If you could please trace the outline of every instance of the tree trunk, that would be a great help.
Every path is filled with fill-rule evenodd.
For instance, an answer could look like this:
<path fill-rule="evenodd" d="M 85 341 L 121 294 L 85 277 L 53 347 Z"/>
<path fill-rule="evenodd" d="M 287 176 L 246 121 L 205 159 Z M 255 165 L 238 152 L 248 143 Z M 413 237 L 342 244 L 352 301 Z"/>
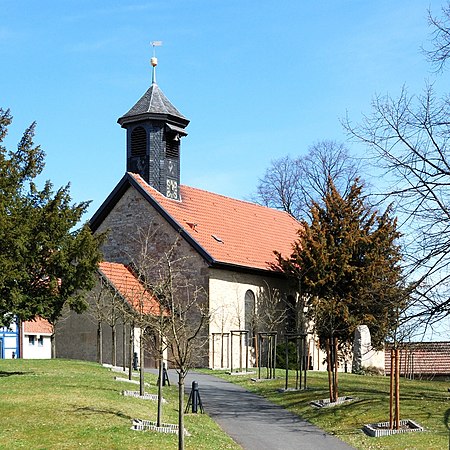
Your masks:
<path fill-rule="evenodd" d="M 134 324 L 133 322 L 130 326 L 129 347 L 129 364 L 128 379 L 131 380 L 132 378 L 133 363 L 134 351 Z"/>
<path fill-rule="evenodd" d="M 389 425 L 390 429 L 393 429 L 394 419 L 393 409 L 394 405 L 394 374 L 395 356 L 394 351 L 395 350 L 391 349 L 390 356 L 391 365 L 390 374 L 390 408 L 389 421 Z"/>
<path fill-rule="evenodd" d="M 102 331 L 102 322 L 98 320 L 97 329 L 97 360 L 99 364 L 103 364 L 103 341 L 102 336 L 103 338 Z"/>
<path fill-rule="evenodd" d="M 53 325 L 53 331 L 51 335 L 51 357 L 52 359 L 56 358 L 56 341 L 55 332 L 55 328 Z"/>
<path fill-rule="evenodd" d="M 333 390 L 332 369 L 333 368 L 331 355 L 330 344 L 330 340 L 328 337 L 326 340 L 326 348 L 327 366 L 328 378 L 329 390 L 329 394 L 330 402 L 333 402 L 334 395 Z"/>
<path fill-rule="evenodd" d="M 399 351 L 398 347 L 395 351 L 395 364 L 396 368 L 395 381 L 395 429 L 398 430 L 400 426 L 400 364 Z"/>
<path fill-rule="evenodd" d="M 116 329 L 115 325 L 112 325 L 111 328 L 111 337 L 112 341 L 111 348 L 112 353 L 111 356 L 112 365 L 116 367 Z"/>
<path fill-rule="evenodd" d="M 338 399 L 338 340 L 335 336 L 334 339 L 333 352 L 334 372 L 334 383 L 333 387 L 334 401 L 335 403 Z"/>
<path fill-rule="evenodd" d="M 123 343 L 122 352 L 122 356 L 123 370 L 125 373 L 126 369 L 126 324 L 124 320 L 123 322 L 123 327 L 122 332 L 123 330 L 122 337 L 122 345 Z"/>
<path fill-rule="evenodd" d="M 179 372 L 179 377 L 178 381 L 179 389 L 179 417 L 178 424 L 179 428 L 178 433 L 178 450 L 184 450 L 184 398 L 185 384 L 184 386 L 185 378 L 185 374 L 184 370 L 180 369 Z"/>
<path fill-rule="evenodd" d="M 158 388 L 157 411 L 157 426 L 160 427 L 162 415 L 162 398 L 163 376 L 163 357 L 162 344 L 160 341 L 159 348 L 159 358 L 158 364 L 159 362 L 159 369 Z"/>
<path fill-rule="evenodd" d="M 259 361 L 259 356 L 258 339 L 257 334 L 256 332 L 253 338 L 254 339 L 255 357 L 255 367 L 259 367 L 260 362 Z M 222 352 L 223 350 L 223 342 L 222 344 Z M 223 363 L 222 366 L 223 368 Z M 223 357 L 222 358 L 223 360 Z"/>
<path fill-rule="evenodd" d="M 140 394 L 142 397 L 145 393 L 144 376 L 144 329 L 140 328 L 140 340 L 139 338 L 140 345 L 140 355 L 139 359 L 140 359 L 139 363 L 140 367 Z"/>

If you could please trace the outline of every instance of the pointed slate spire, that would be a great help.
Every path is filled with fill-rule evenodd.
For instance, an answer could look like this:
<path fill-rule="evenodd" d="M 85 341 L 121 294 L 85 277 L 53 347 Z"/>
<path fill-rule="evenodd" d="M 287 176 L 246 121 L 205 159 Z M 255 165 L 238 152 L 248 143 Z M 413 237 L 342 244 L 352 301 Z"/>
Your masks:
<path fill-rule="evenodd" d="M 119 124 L 122 126 L 126 123 L 137 119 L 140 120 L 144 118 L 151 118 L 150 116 L 154 114 L 159 115 L 173 116 L 174 119 L 180 119 L 184 122 L 186 127 L 189 122 L 172 104 L 167 98 L 158 86 L 156 82 L 156 67 L 158 63 L 157 59 L 154 54 L 150 61 L 152 68 L 152 83 L 150 87 L 146 92 L 128 112 L 118 119 Z M 156 41 L 152 43 L 154 51 L 156 45 L 161 45 L 161 41 Z"/>
<path fill-rule="evenodd" d="M 172 104 L 163 93 L 156 83 L 153 83 L 145 93 L 130 110 L 117 120 L 121 126 L 131 121 L 140 120 L 147 118 L 155 118 L 155 115 L 159 115 L 172 116 L 173 119 L 177 119 L 186 122 L 186 126 L 189 122 Z"/>
<path fill-rule="evenodd" d="M 153 56 L 151 63 L 153 69 L 151 86 L 130 110 L 118 119 L 118 123 L 127 130 L 127 171 L 140 174 L 145 181 L 164 195 L 173 199 L 179 199 L 180 173 L 180 139 L 187 135 L 185 128 L 189 122 L 172 104 L 163 93 L 156 83 L 155 69 L 157 64 L 157 59 Z"/>

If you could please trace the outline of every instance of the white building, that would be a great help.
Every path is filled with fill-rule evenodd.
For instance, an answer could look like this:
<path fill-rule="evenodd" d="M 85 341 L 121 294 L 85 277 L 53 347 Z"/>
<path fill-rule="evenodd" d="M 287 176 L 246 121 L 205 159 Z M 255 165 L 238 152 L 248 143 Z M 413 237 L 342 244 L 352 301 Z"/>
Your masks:
<path fill-rule="evenodd" d="M 51 358 L 51 343 L 52 327 L 49 322 L 37 316 L 33 321 L 25 321 L 21 322 L 17 320 L 11 323 L 9 327 L 4 327 L 0 328 L 0 359 L 12 359 L 16 358 L 35 359 L 47 359 Z"/>

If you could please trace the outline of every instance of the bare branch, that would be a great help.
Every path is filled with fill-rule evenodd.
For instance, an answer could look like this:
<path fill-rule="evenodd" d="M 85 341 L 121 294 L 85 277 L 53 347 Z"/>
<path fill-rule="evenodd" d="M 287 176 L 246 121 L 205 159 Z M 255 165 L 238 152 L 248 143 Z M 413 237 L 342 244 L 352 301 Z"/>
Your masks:
<path fill-rule="evenodd" d="M 264 205 L 285 211 L 297 218 L 304 218 L 308 216 L 310 206 L 313 201 L 319 202 L 325 194 L 330 177 L 340 192 L 345 195 L 351 184 L 358 175 L 360 168 L 360 163 L 357 159 L 350 156 L 348 149 L 342 144 L 329 140 L 323 140 L 311 146 L 305 156 L 294 158 L 288 156 L 272 161 L 271 165 L 259 182 L 254 200 Z"/>

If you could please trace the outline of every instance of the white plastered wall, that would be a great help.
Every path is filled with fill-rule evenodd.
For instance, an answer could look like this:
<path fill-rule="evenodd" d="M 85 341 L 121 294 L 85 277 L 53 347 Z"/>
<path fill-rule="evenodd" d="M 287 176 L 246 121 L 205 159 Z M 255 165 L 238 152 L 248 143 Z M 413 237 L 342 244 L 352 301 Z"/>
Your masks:
<path fill-rule="evenodd" d="M 27 359 L 51 359 L 51 334 L 31 333 L 23 332 L 23 341 L 22 358 Z M 35 337 L 31 341 L 35 342 L 33 343 L 30 342 L 30 337 Z M 42 344 L 39 343 L 39 339 L 41 339 Z"/>
<path fill-rule="evenodd" d="M 268 288 L 273 289 L 279 289 L 283 295 L 282 290 L 286 285 L 279 279 L 215 269 L 210 269 L 209 286 L 210 312 L 211 317 L 210 324 L 210 368 L 229 368 L 231 364 L 235 369 L 246 365 L 246 359 L 248 355 L 248 366 L 253 367 L 255 360 L 254 348 L 246 345 L 246 338 L 242 335 L 243 350 L 241 354 L 240 349 L 239 335 L 235 333 L 232 344 L 230 331 L 245 330 L 245 296 L 248 290 L 253 292 L 257 304 L 259 295 Z M 230 353 L 233 346 L 233 354 Z"/>

